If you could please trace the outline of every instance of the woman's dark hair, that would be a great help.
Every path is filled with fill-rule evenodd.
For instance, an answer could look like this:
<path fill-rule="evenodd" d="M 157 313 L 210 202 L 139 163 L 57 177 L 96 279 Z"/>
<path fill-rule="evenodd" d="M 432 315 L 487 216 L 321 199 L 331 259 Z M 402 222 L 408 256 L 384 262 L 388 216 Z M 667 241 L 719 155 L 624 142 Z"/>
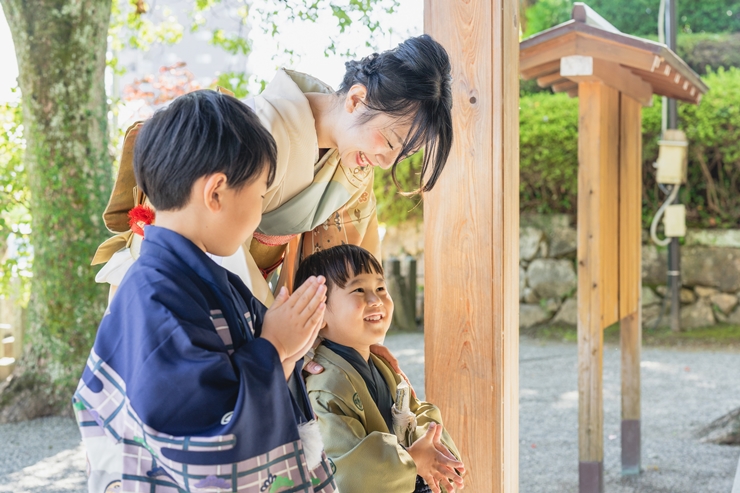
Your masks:
<path fill-rule="evenodd" d="M 413 115 L 409 136 L 392 168 L 392 175 L 397 187 L 401 188 L 396 177 L 396 166 L 401 159 L 423 148 L 424 154 L 418 193 L 432 190 L 444 167 L 451 149 L 453 137 L 451 111 L 452 104 L 451 81 L 451 65 L 445 48 L 426 34 L 406 40 L 394 49 L 379 54 L 375 53 L 358 61 L 350 61 L 345 64 L 347 69 L 337 94 L 345 94 L 354 84 L 362 84 L 367 90 L 365 104 L 369 109 L 401 118 Z"/>
<path fill-rule="evenodd" d="M 225 174 L 229 188 L 239 189 L 259 176 L 267 166 L 269 186 L 275 177 L 277 153 L 275 141 L 252 110 L 236 98 L 210 90 L 200 90 L 178 97 L 168 106 L 158 111 L 143 125 L 136 138 L 133 163 L 137 184 L 157 210 L 177 210 L 188 204 L 193 184 L 201 177 L 220 172 Z"/>
<path fill-rule="evenodd" d="M 333 287 L 337 286 L 341 289 L 345 287 L 349 279 L 360 274 L 370 274 L 375 273 L 384 275 L 380 262 L 369 252 L 358 246 L 345 244 L 319 251 L 303 259 L 295 275 L 294 284 L 296 289 L 310 277 L 322 275 L 326 278 L 327 296 L 331 291 Z"/>

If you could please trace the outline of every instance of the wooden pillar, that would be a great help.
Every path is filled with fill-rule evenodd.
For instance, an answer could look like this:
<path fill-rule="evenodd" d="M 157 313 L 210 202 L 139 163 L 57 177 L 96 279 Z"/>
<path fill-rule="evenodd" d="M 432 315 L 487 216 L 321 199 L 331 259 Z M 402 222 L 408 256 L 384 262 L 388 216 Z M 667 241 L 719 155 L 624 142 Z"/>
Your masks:
<path fill-rule="evenodd" d="M 603 353 L 603 329 L 618 320 L 618 200 L 619 178 L 618 160 L 619 144 L 619 92 L 598 81 L 579 82 L 579 142 L 578 211 L 578 331 L 579 415 L 579 493 L 603 493 L 603 397 L 602 393 Z"/>
<path fill-rule="evenodd" d="M 453 116 L 454 144 L 448 163 L 434 190 L 425 195 L 425 330 L 426 396 L 441 408 L 446 426 L 459 447 L 469 472 L 466 478 L 466 492 L 516 493 L 518 489 L 518 230 L 519 223 L 518 188 L 518 33 L 516 0 L 470 0 L 466 2 L 425 0 L 425 31 L 446 47 L 451 59 L 453 75 Z"/>
<path fill-rule="evenodd" d="M 620 104 L 620 147 L 619 256 L 619 270 L 621 362 L 621 417 L 622 473 L 627 475 L 640 473 L 641 445 L 640 420 L 640 362 L 641 340 L 641 239 L 642 161 L 641 103 L 622 93 Z"/>

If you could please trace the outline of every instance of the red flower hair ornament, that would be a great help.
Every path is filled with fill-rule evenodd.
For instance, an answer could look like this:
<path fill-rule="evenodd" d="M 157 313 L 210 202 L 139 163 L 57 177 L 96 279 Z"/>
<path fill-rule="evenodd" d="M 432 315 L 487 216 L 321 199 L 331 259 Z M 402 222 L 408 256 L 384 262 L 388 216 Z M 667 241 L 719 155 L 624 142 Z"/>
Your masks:
<path fill-rule="evenodd" d="M 129 225 L 132 232 L 141 236 L 144 237 L 144 226 L 153 224 L 156 214 L 154 210 L 144 205 L 138 205 L 128 212 Z"/>

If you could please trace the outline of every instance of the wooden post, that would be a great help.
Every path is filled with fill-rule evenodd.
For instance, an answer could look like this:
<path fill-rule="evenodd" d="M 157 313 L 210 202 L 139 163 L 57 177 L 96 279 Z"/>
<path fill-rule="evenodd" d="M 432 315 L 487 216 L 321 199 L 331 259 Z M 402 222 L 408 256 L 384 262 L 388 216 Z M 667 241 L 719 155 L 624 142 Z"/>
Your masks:
<path fill-rule="evenodd" d="M 425 328 L 426 396 L 441 408 L 447 428 L 459 447 L 469 472 L 466 478 L 466 491 L 504 493 L 518 492 L 518 272 L 519 180 L 518 155 L 518 33 L 516 0 L 475 0 L 456 2 L 425 0 L 425 30 L 445 47 L 450 55 L 453 73 L 453 115 L 454 145 L 446 168 L 434 190 L 425 195 Z"/>
<path fill-rule="evenodd" d="M 619 213 L 619 273 L 621 364 L 621 398 L 622 414 L 621 419 L 622 473 L 628 475 L 640 473 L 641 445 L 640 420 L 640 361 L 641 339 L 641 239 L 642 161 L 641 104 L 623 93 L 620 102 L 620 173 L 619 182 L 620 190 Z"/>
<path fill-rule="evenodd" d="M 618 249 L 615 244 L 618 232 L 618 182 L 619 127 L 616 123 L 619 117 L 619 92 L 598 81 L 579 82 L 579 132 L 578 223 L 578 344 L 579 400 L 579 493 L 603 493 L 603 399 L 602 395 L 603 329 L 618 319 Z"/>

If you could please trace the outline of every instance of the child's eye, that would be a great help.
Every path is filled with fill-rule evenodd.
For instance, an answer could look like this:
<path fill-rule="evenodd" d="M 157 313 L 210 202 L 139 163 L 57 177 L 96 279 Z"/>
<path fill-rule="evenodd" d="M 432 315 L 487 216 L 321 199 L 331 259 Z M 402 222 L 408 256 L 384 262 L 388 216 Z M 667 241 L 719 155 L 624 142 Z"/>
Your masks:
<path fill-rule="evenodd" d="M 378 291 L 385 291 L 386 288 L 383 286 L 382 286 L 378 288 Z"/>
<path fill-rule="evenodd" d="M 364 289 L 362 288 L 358 288 L 353 291 L 354 292 L 364 293 Z"/>

